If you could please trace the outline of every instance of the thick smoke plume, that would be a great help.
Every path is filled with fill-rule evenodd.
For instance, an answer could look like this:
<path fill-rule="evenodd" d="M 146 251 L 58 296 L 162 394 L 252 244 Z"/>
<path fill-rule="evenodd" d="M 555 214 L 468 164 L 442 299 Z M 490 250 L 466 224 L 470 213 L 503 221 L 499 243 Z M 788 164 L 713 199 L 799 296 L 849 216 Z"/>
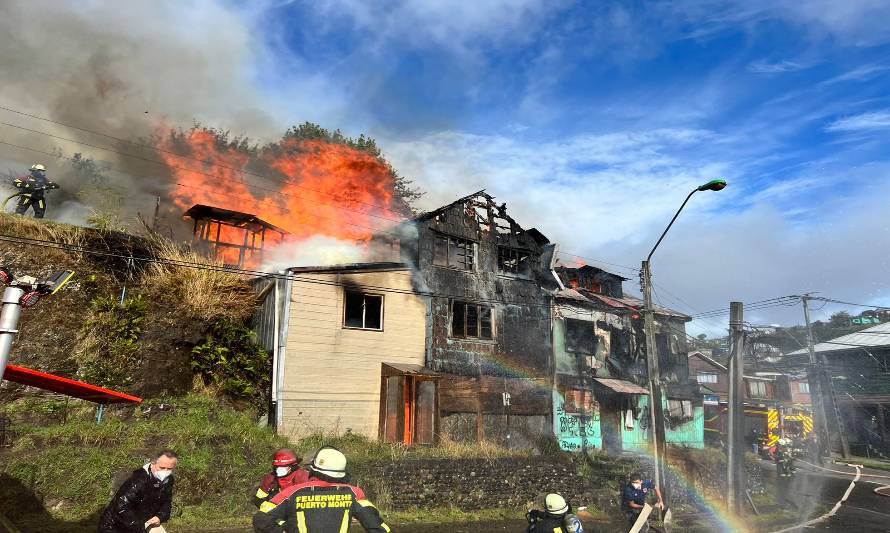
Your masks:
<path fill-rule="evenodd" d="M 285 128 L 253 104 L 263 99 L 248 81 L 255 74 L 248 69 L 262 52 L 253 44 L 248 18 L 211 2 L 129 2 L 125 4 L 98 2 L 53 2 L 45 0 L 0 0 L 0 33 L 3 37 L 0 70 L 5 73 L 0 89 L 0 106 L 133 141 L 145 140 L 162 128 L 189 126 L 196 121 L 236 133 L 262 137 Z M 74 204 L 90 203 L 86 197 L 107 192 L 121 197 L 129 224 L 134 224 L 137 211 L 150 216 L 157 196 L 166 197 L 169 191 L 168 169 L 146 160 L 159 159 L 152 150 L 28 117 L 0 109 L 0 122 L 48 133 L 62 138 L 50 137 L 7 125 L 0 125 L 0 141 L 32 149 L 0 145 L 0 171 L 23 175 L 30 164 L 39 161 L 49 166 L 48 176 L 64 187 L 51 193 L 51 218 L 79 218 L 90 211 Z M 73 165 L 69 159 L 77 153 L 100 163 L 93 173 Z M 61 138 L 111 149 L 144 158 L 128 157 Z"/>

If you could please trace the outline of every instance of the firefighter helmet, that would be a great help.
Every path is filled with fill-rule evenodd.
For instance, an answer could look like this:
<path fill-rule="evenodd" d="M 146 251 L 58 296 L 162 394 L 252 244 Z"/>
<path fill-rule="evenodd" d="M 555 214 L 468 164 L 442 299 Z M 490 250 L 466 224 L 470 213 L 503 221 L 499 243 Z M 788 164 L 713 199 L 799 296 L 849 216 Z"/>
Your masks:
<path fill-rule="evenodd" d="M 559 494 L 551 493 L 546 496 L 545 501 L 546 511 L 551 514 L 565 514 L 568 510 L 568 505 L 563 497 Z"/>
<path fill-rule="evenodd" d="M 274 455 L 272 464 L 275 467 L 291 466 L 299 463 L 299 458 L 293 450 L 289 449 L 279 449 Z"/>
<path fill-rule="evenodd" d="M 311 470 L 320 474 L 333 478 L 342 478 L 346 476 L 346 469 L 347 461 L 345 455 L 337 449 L 330 447 L 324 447 L 319 450 L 314 457 L 310 466 Z"/>
<path fill-rule="evenodd" d="M 37 163 L 38 164 L 33 164 L 30 168 L 31 171 L 46 171 L 46 167 L 44 165 Z"/>

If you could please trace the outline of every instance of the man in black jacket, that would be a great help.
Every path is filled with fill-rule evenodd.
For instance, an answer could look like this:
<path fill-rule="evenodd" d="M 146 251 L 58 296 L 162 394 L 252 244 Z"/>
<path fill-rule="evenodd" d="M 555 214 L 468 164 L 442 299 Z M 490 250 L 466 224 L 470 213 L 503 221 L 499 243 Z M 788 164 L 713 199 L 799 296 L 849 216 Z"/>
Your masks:
<path fill-rule="evenodd" d="M 101 517 L 98 528 L 98 533 L 143 533 L 155 530 L 164 531 L 160 524 L 170 519 L 174 479 L 172 475 L 177 465 L 177 454 L 171 450 L 162 450 L 147 464 L 133 472 L 131 476 L 119 489 Z"/>

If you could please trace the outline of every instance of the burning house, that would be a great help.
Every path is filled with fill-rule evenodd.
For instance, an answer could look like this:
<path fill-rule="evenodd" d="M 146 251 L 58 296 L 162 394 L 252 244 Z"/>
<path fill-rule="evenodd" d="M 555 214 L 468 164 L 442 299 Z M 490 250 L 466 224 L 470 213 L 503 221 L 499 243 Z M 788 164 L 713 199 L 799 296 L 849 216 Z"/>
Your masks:
<path fill-rule="evenodd" d="M 464 441 L 486 440 L 517 448 L 536 447 L 543 437 L 557 436 L 564 449 L 595 447 L 617 450 L 637 450 L 646 447 L 648 431 L 645 349 L 642 340 L 641 301 L 623 294 L 621 277 L 592 267 L 555 270 L 556 245 L 535 229 L 523 229 L 492 196 L 480 191 L 404 223 L 412 230 L 399 232 L 401 261 L 289 269 L 290 279 L 266 280 L 257 328 L 261 342 L 274 354 L 273 413 L 279 432 L 294 436 L 321 431 L 351 431 L 388 442 L 429 443 L 441 435 Z M 666 382 L 669 442 L 701 447 L 703 427 L 701 399 L 697 384 L 688 382 L 684 314 L 657 308 L 657 342 Z"/>

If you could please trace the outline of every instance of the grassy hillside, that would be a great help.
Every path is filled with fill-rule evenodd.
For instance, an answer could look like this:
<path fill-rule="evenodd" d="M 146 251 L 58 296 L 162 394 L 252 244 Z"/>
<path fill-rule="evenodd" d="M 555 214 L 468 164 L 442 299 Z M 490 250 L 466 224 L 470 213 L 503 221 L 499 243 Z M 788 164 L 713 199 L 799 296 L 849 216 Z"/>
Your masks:
<path fill-rule="evenodd" d="M 254 400 L 263 393 L 244 385 L 256 377 L 238 374 L 244 369 L 262 368 L 268 357 L 252 348 L 246 326 L 257 305 L 249 279 L 221 270 L 220 265 L 189 251 L 188 247 L 146 230 L 140 235 L 91 229 L 0 213 L 0 235 L 24 240 L 0 240 L 0 265 L 8 268 L 17 276 L 28 275 L 43 278 L 58 270 L 75 270 L 75 277 L 62 291 L 24 312 L 10 363 L 86 380 L 92 383 L 150 397 L 189 392 L 195 372 L 234 396 Z M 6 387 L 0 390 L 0 400 L 16 398 L 34 392 L 24 388 Z M 225 352 L 230 356 L 222 366 L 217 364 Z M 195 353 L 197 345 L 205 348 Z"/>

